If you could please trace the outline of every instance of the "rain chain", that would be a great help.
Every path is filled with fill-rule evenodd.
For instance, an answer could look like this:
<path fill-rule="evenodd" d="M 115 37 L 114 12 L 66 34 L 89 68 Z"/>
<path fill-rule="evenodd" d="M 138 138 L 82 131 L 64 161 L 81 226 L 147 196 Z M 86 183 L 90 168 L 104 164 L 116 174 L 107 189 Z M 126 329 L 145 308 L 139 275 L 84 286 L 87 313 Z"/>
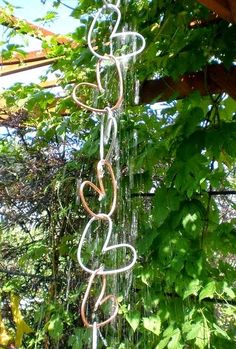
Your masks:
<path fill-rule="evenodd" d="M 120 62 L 137 55 L 142 52 L 145 46 L 145 39 L 138 33 L 130 31 L 118 32 L 118 28 L 121 20 L 121 13 L 119 9 L 120 1 L 118 0 L 115 5 L 104 0 L 104 5 L 96 13 L 88 33 L 88 46 L 90 50 L 98 59 L 96 67 L 96 73 L 97 83 L 82 82 L 75 87 L 72 94 L 75 102 L 81 107 L 96 114 L 101 115 L 99 161 L 97 165 L 97 178 L 98 186 L 92 182 L 87 180 L 82 183 L 79 190 L 81 201 L 85 209 L 91 218 L 87 224 L 82 234 L 79 244 L 77 254 L 78 261 L 82 269 L 91 275 L 90 276 L 85 294 L 81 306 L 81 317 L 85 326 L 92 329 L 92 349 L 96 349 L 98 342 L 98 332 L 100 328 L 108 324 L 116 318 L 118 311 L 118 301 L 116 296 L 111 294 L 105 296 L 106 290 L 106 275 L 115 275 L 127 271 L 132 268 L 136 261 L 137 257 L 137 253 L 133 246 L 127 243 L 123 243 L 111 245 L 110 242 L 113 232 L 113 225 L 112 216 L 116 208 L 117 202 L 117 183 L 112 166 L 111 161 L 117 138 L 117 121 L 114 113 L 120 109 L 123 101 L 123 81 Z M 124 248 L 130 257 L 129 263 L 115 269 L 107 269 L 104 264 L 95 270 L 90 269 L 84 261 L 83 254 L 83 246 L 89 239 L 92 224 L 97 221 L 106 223 L 108 231 L 102 249 L 101 253 L 104 254 L 109 251 L 116 251 Z M 90 105 L 85 104 L 79 96 L 81 89 L 86 87 L 102 93 L 104 92 L 101 81 L 101 68 L 105 61 L 114 66 L 117 70 L 118 80 L 118 97 L 113 106 L 106 106 L 103 110 Z M 116 14 L 117 18 L 113 29 L 109 37 L 110 54 L 101 54 L 95 48 L 93 36 L 96 26 L 100 21 L 104 21 L 105 15 L 107 11 Z M 100 202 L 106 195 L 106 191 L 104 186 L 103 179 L 107 174 L 111 182 L 112 192 L 112 200 L 109 212 L 94 212 L 87 201 L 85 193 L 85 189 L 92 189 L 98 194 Z M 140 48 L 124 54 L 117 55 L 113 54 L 113 42 L 119 40 L 123 42 L 127 38 L 140 41 Z M 92 287 L 97 278 L 101 279 L 101 291 L 92 310 L 92 321 L 88 320 L 87 308 L 87 303 L 90 296 Z M 109 302 L 112 306 L 110 316 L 105 320 L 98 322 L 94 319 L 97 319 L 96 313 L 103 304 Z M 109 149 L 105 155 L 105 146 L 109 145 Z"/>

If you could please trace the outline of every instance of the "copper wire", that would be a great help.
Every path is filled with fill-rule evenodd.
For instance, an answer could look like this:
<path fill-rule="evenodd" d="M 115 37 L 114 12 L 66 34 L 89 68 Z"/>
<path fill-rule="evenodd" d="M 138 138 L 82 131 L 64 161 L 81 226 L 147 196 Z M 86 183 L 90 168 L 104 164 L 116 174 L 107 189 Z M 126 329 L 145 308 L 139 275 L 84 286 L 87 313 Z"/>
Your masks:
<path fill-rule="evenodd" d="M 99 194 L 99 200 L 101 200 L 106 196 L 106 192 L 104 187 L 103 180 L 104 174 L 103 169 L 104 165 L 107 169 L 109 173 L 111 180 L 112 187 L 113 193 L 113 197 L 109 213 L 106 215 L 110 216 L 112 215 L 116 207 L 117 197 L 117 182 L 111 165 L 108 160 L 103 159 L 98 162 L 97 167 L 97 178 L 99 186 L 99 187 L 90 181 L 87 180 L 82 183 L 79 190 L 81 201 L 85 209 L 91 217 L 96 217 L 102 219 L 106 219 L 99 213 L 95 213 L 89 206 L 89 205 L 86 200 L 84 194 L 84 187 L 88 187 L 92 188 L 95 192 Z"/>
<path fill-rule="evenodd" d="M 73 88 L 72 96 L 75 102 L 81 107 L 92 112 L 104 114 L 107 113 L 107 105 L 105 108 L 101 109 L 86 104 L 81 101 L 77 95 L 82 87 L 86 87 L 86 86 L 97 90 L 101 93 L 105 92 L 102 86 L 100 70 L 102 62 L 104 62 L 105 60 L 104 58 L 100 58 L 96 66 L 96 72 L 97 84 L 87 82 L 83 82 L 76 85 L 74 89 Z M 110 107 L 111 111 L 112 111 L 116 110 L 120 108 L 123 101 L 123 79 L 120 64 L 118 60 L 113 56 L 112 55 L 108 55 L 106 56 L 106 62 L 108 60 L 107 59 L 111 61 L 115 64 L 117 70 L 118 76 L 118 81 L 119 93 L 118 98 L 116 102 L 113 106 Z"/>
<path fill-rule="evenodd" d="M 118 312 L 118 302 L 117 298 L 113 295 L 108 295 L 104 297 L 105 292 L 106 288 L 106 275 L 99 276 L 100 277 L 102 278 L 102 288 L 94 307 L 93 312 L 93 314 L 105 303 L 110 300 L 112 300 L 112 304 L 114 308 L 114 310 L 112 314 L 109 318 L 105 320 L 100 322 L 96 322 L 96 327 L 99 328 L 104 326 L 114 320 Z M 90 293 L 92 285 L 97 275 L 98 277 L 98 273 L 102 269 L 98 268 L 100 269 L 95 270 L 91 276 L 90 276 L 87 288 L 85 293 L 83 299 L 81 307 L 81 317 L 83 322 L 85 326 L 89 328 L 93 328 L 93 323 L 90 323 L 88 319 L 87 318 L 86 311 L 86 307 L 87 303 Z"/>

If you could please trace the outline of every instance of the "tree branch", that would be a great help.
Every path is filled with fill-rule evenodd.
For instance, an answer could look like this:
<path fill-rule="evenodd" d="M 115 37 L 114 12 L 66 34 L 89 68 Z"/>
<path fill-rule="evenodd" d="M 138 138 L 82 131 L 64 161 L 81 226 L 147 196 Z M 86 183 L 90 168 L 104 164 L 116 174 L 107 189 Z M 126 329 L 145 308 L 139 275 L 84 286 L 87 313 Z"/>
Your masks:
<path fill-rule="evenodd" d="M 225 191 L 221 190 L 223 191 L 212 191 L 212 190 L 206 193 L 210 194 L 208 195 L 215 196 L 220 195 L 224 196 L 225 194 L 225 196 L 230 195 L 236 195 L 236 191 L 232 190 Z M 154 193 L 145 193 L 142 192 L 138 193 L 131 193 L 131 198 L 138 197 L 152 197 L 156 194 Z"/>
<path fill-rule="evenodd" d="M 23 277 L 35 278 L 47 280 L 51 280 L 50 281 L 54 278 L 51 276 L 47 276 L 39 275 L 28 273 L 23 272 L 14 270 L 13 272 L 13 270 L 9 270 L 0 268 L 0 273 L 2 273 L 10 275 L 25 276 Z"/>

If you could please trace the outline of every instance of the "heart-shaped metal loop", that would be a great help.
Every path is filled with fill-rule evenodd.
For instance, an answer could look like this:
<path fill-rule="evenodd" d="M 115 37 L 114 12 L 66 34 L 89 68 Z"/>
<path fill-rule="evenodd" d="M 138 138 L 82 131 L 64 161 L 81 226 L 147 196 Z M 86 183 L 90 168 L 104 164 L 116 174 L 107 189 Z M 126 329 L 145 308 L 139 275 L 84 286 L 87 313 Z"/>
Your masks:
<path fill-rule="evenodd" d="M 93 315 L 95 315 L 95 313 L 98 309 L 101 306 L 105 303 L 109 301 L 111 301 L 114 308 L 114 310 L 111 316 L 107 319 L 101 322 L 96 322 L 96 328 L 100 328 L 109 323 L 117 316 L 118 310 L 118 302 L 117 298 L 113 295 L 108 295 L 104 297 L 106 288 L 106 276 L 102 274 L 102 286 L 100 294 L 95 304 L 93 311 Z M 86 327 L 93 328 L 94 324 L 93 322 L 92 324 L 88 321 L 86 313 L 87 303 L 90 293 L 95 277 L 99 275 L 99 271 L 101 271 L 101 269 L 96 269 L 98 270 L 93 271 L 92 275 L 90 276 L 87 288 L 82 302 L 81 309 L 81 317 L 83 322 Z"/>
<path fill-rule="evenodd" d="M 112 234 L 113 224 L 111 218 L 107 215 L 102 213 L 90 219 L 85 228 L 81 237 L 78 248 L 77 253 L 77 258 L 80 265 L 84 270 L 93 275 L 94 271 L 86 266 L 83 262 L 82 253 L 82 248 L 87 238 L 88 233 L 90 233 L 90 228 L 92 224 L 95 220 L 99 220 L 104 219 L 108 222 L 108 232 L 102 249 L 102 253 L 104 254 L 109 251 L 114 251 L 118 249 L 122 249 L 124 248 L 129 250 L 132 256 L 130 261 L 128 265 L 123 266 L 119 268 L 108 270 L 103 266 L 97 271 L 97 275 L 110 275 L 124 272 L 132 268 L 135 263 L 137 258 L 137 254 L 135 248 L 129 244 L 123 243 L 108 246 Z"/>
<path fill-rule="evenodd" d="M 83 205 L 85 209 L 90 215 L 94 217 L 98 217 L 100 219 L 106 219 L 106 216 L 111 216 L 113 213 L 116 207 L 117 197 L 117 184 L 113 170 L 111 165 L 107 160 L 103 159 L 98 162 L 97 167 L 97 177 L 99 185 L 99 187 L 90 181 L 84 181 L 81 185 L 79 191 L 80 197 Z M 104 172 L 104 168 L 105 166 L 111 178 L 112 187 L 113 193 L 113 197 L 109 213 L 103 217 L 101 214 L 93 212 L 86 200 L 84 194 L 84 189 L 85 187 L 89 187 L 93 189 L 99 196 L 99 200 L 101 200 L 105 197 L 106 193 L 103 182 Z"/>
<path fill-rule="evenodd" d="M 87 110 L 94 112 L 103 114 L 107 113 L 106 107 L 103 109 L 96 108 L 90 105 L 84 104 L 78 96 L 82 87 L 88 87 L 92 89 L 94 89 L 103 94 L 104 90 L 102 86 L 100 69 L 101 71 L 101 65 L 104 61 L 105 60 L 109 60 L 113 63 L 115 64 L 117 70 L 118 76 L 118 83 L 119 95 L 116 102 L 113 106 L 110 107 L 111 111 L 113 111 L 119 109 L 123 101 L 123 81 L 121 69 L 120 64 L 114 56 L 110 55 L 105 58 L 101 57 L 98 62 L 96 66 L 96 74 L 97 84 L 87 82 L 83 82 L 76 85 L 74 89 L 73 88 L 72 96 L 75 102 L 81 107 Z"/>
<path fill-rule="evenodd" d="M 144 37 L 140 34 L 136 32 L 131 31 L 117 32 L 118 28 L 120 24 L 121 17 L 121 13 L 117 5 L 106 3 L 96 14 L 90 27 L 88 34 L 87 43 L 88 41 L 88 46 L 93 55 L 99 58 L 108 59 L 109 55 L 103 55 L 98 53 L 95 49 L 92 43 L 92 37 L 95 30 L 96 25 L 100 17 L 104 22 L 104 12 L 108 9 L 117 14 L 117 19 L 114 27 L 109 38 L 110 40 L 110 55 L 113 55 L 112 48 L 112 41 L 115 39 L 119 39 L 123 40 L 128 37 L 132 38 L 132 42 L 135 42 L 136 39 L 139 39 L 141 43 L 140 48 L 136 50 L 131 49 L 131 52 L 129 53 L 118 55 L 114 55 L 117 60 L 124 60 L 136 56 L 144 50 L 146 43 Z"/>

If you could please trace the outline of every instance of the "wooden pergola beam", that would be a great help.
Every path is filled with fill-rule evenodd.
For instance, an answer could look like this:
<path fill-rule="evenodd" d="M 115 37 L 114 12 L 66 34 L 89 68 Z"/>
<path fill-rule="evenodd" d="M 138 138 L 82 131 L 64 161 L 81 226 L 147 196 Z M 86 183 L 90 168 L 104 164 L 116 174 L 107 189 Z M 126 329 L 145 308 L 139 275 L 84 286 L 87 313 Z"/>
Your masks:
<path fill-rule="evenodd" d="M 222 21 L 222 18 L 218 17 L 220 16 L 215 13 L 212 13 L 209 17 L 208 19 L 199 19 L 193 20 L 189 23 L 189 27 L 190 29 L 194 29 L 202 27 L 205 27 L 219 22 Z"/>
<path fill-rule="evenodd" d="M 74 44 L 78 45 L 74 41 L 64 36 L 55 34 L 55 33 L 44 28 L 36 25 L 25 20 L 21 19 L 18 18 L 12 15 L 6 15 L 2 8 L 0 6 L 0 9 L 1 25 L 17 30 L 17 29 L 21 29 L 22 34 L 27 34 L 41 40 L 44 38 L 49 37 L 54 37 L 59 44 L 63 44 L 70 43 L 74 45 Z M 24 25 L 22 30 L 22 24 Z"/>
<path fill-rule="evenodd" d="M 6 60 L 2 60 L 0 64 L 1 69 L 0 72 L 0 76 L 5 76 L 29 70 L 40 67 L 46 66 L 51 64 L 57 61 L 63 57 L 59 56 L 58 56 L 50 58 L 47 57 L 47 52 L 44 50 L 38 50 L 36 51 L 32 51 L 24 55 L 20 54 L 15 54 L 13 58 Z"/>
<path fill-rule="evenodd" d="M 53 63 L 61 57 L 57 57 L 55 58 L 50 58 L 42 60 L 37 61 L 33 61 L 26 63 L 19 64 L 9 65 L 2 66 L 0 72 L 0 76 L 5 76 L 17 73 L 26 71 L 28 70 L 37 68 L 49 65 Z"/>
<path fill-rule="evenodd" d="M 48 65 L 53 63 L 62 57 L 58 57 L 48 58 L 46 50 L 38 50 L 27 53 L 23 55 L 16 53 L 12 59 L 6 60 L 2 60 L 0 65 L 1 67 L 0 76 L 5 76 L 16 73 Z M 22 33 L 32 36 L 41 40 L 47 37 L 53 37 L 60 45 L 69 43 L 73 48 L 77 47 L 78 43 L 64 36 L 58 35 L 53 32 L 24 20 L 22 20 L 12 15 L 7 16 L 4 12 L 2 8 L 0 8 L 1 24 L 7 27 L 15 29 L 21 29 L 23 25 Z"/>
<path fill-rule="evenodd" d="M 140 104 L 147 104 L 152 103 L 155 101 L 166 101 L 173 97 L 176 98 L 183 98 L 189 95 L 191 92 L 198 91 L 202 96 L 212 94 L 220 93 L 224 92 L 228 94 L 236 100 L 236 68 L 234 65 L 230 70 L 226 70 L 222 64 L 208 66 L 205 71 L 190 74 L 186 74 L 176 81 L 169 77 L 153 80 L 144 81 L 140 90 Z"/>
<path fill-rule="evenodd" d="M 196 0 L 200 3 L 210 9 L 210 10 L 214 12 L 222 18 L 230 22 L 232 22 L 236 23 L 236 1 L 234 0 Z"/>
<path fill-rule="evenodd" d="M 156 101 L 157 102 L 166 101 L 172 98 L 183 98 L 187 96 L 192 92 L 199 91 L 202 96 L 206 95 L 220 93 L 226 93 L 236 100 L 236 66 L 231 68 L 230 70 L 226 70 L 222 64 L 214 65 L 208 66 L 206 70 L 192 74 L 186 74 L 176 81 L 169 77 L 153 80 L 147 80 L 141 85 L 140 94 L 140 104 L 150 104 Z M 14 119 L 20 112 L 16 107 L 11 112 L 6 108 L 5 102 L 0 100 L 0 124 L 8 124 L 8 117 L 10 122 L 14 124 Z M 48 88 L 57 86 L 57 81 L 50 81 L 41 86 L 44 88 Z M 63 110 L 60 115 L 69 115 L 69 110 Z M 53 111 L 56 103 L 56 98 L 55 101 L 49 108 Z M 37 115 L 37 111 L 35 111 L 35 115 Z"/>
<path fill-rule="evenodd" d="M 47 59 L 47 51 L 45 50 L 35 50 L 37 51 L 32 51 L 25 54 L 21 54 L 17 53 L 10 59 L 5 60 L 5 59 L 2 60 L 0 65 L 3 66 L 8 66 L 17 64 L 22 63 L 37 62 L 35 61 L 43 60 Z"/>
<path fill-rule="evenodd" d="M 235 0 L 228 0 L 229 5 L 231 12 L 231 14 L 235 23 L 236 23 L 236 4 Z"/>

